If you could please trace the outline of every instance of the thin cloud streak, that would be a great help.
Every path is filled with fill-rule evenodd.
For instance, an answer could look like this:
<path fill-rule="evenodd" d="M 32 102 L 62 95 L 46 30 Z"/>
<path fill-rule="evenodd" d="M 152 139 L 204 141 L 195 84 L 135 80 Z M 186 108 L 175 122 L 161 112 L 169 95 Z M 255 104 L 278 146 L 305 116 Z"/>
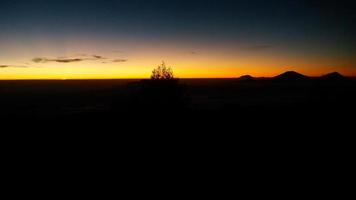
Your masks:
<path fill-rule="evenodd" d="M 0 65 L 1 70 L 2 69 L 7 68 L 28 68 L 28 66 L 14 65 Z"/>
<path fill-rule="evenodd" d="M 50 58 L 42 57 L 37 57 L 32 59 L 32 62 L 37 63 L 46 63 L 50 62 L 65 63 L 69 63 L 87 61 L 102 61 L 103 64 L 105 59 L 106 60 L 110 59 L 100 55 L 92 55 L 89 57 L 85 54 L 80 54 L 84 56 L 82 57 L 69 57 L 71 58 L 65 57 Z M 111 58 L 111 59 L 112 60 L 105 62 L 108 63 L 113 62 L 111 63 L 125 62 L 128 60 L 126 59 L 115 59 Z"/>
<path fill-rule="evenodd" d="M 92 55 L 93 58 L 98 59 L 107 59 L 105 57 L 98 55 Z"/>
<path fill-rule="evenodd" d="M 84 60 L 80 58 L 59 58 L 55 59 L 41 58 L 37 57 L 39 58 L 33 58 L 32 61 L 36 63 L 43 63 L 52 62 L 65 63 L 80 62 Z"/>
<path fill-rule="evenodd" d="M 126 62 L 129 60 L 125 59 L 116 59 L 111 61 L 114 63 Z"/>

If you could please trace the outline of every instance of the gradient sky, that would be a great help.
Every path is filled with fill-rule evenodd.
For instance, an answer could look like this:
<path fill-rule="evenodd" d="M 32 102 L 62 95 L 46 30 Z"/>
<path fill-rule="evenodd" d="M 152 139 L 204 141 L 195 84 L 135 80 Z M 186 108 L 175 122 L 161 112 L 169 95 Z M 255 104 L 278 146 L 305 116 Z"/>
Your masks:
<path fill-rule="evenodd" d="M 1 15 L 0 20 L 0 79 L 29 79 L 104 78 L 148 78 L 152 69 L 164 60 L 168 65 L 173 67 L 176 76 L 181 78 L 196 77 L 235 77 L 246 74 L 257 76 L 272 76 L 288 70 L 293 70 L 312 76 L 338 71 L 346 75 L 356 75 L 356 8 L 350 1 L 296 0 L 251 0 L 247 1 L 229 0 L 85 0 L 0 0 Z"/>

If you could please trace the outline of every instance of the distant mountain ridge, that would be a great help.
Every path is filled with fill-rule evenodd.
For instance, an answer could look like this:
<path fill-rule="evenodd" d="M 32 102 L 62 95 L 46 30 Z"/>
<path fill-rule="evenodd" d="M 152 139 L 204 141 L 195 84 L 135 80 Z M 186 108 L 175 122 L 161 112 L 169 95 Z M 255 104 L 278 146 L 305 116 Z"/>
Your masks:
<path fill-rule="evenodd" d="M 240 77 L 236 80 L 241 81 L 255 81 L 256 79 L 250 75 L 244 75 Z"/>
<path fill-rule="evenodd" d="M 326 74 L 320 77 L 321 80 L 336 81 L 340 80 L 344 80 L 348 78 L 346 77 L 341 74 L 337 72 L 331 72 L 333 73 Z"/>
<path fill-rule="evenodd" d="M 285 72 L 272 78 L 272 80 L 279 81 L 303 81 L 308 80 L 311 78 L 309 77 L 294 71 L 288 71 L 286 72 Z"/>
<path fill-rule="evenodd" d="M 316 80 L 335 81 L 347 80 L 349 78 L 337 72 L 333 72 L 317 77 L 312 77 L 293 71 L 287 71 L 274 77 L 269 78 L 259 77 L 254 77 L 250 75 L 243 75 L 236 79 L 239 81 L 249 81 L 264 80 L 269 79 L 267 80 L 282 81 L 287 81 L 285 82 L 292 81 L 299 81 Z"/>

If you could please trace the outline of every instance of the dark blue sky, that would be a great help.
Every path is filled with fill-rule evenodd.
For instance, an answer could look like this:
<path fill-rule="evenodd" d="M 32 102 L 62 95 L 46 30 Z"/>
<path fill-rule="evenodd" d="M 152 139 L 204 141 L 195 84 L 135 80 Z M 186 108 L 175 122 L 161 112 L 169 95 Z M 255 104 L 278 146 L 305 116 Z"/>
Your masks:
<path fill-rule="evenodd" d="M 129 38 L 133 40 L 158 40 L 162 42 L 176 41 L 184 43 L 193 43 L 209 45 L 233 46 L 241 43 L 248 48 L 263 48 L 269 46 L 281 46 L 285 49 L 289 49 L 293 53 L 315 53 L 320 52 L 324 55 L 341 56 L 351 60 L 356 54 L 356 42 L 355 38 L 356 32 L 356 7 L 349 1 L 341 0 L 337 1 L 307 0 L 251 0 L 247 1 L 231 0 L 98 0 L 0 0 L 1 15 L 0 20 L 0 42 L 12 39 L 23 40 L 40 35 L 47 38 L 52 38 L 60 41 L 71 35 L 79 35 L 97 38 Z"/>
<path fill-rule="evenodd" d="M 104 0 L 16 0 L 0 0 L 1 13 L 0 24 L 4 33 L 20 32 L 29 33 L 44 32 L 60 34 L 70 32 L 79 32 L 92 31 L 108 33 L 132 34 L 132 30 L 138 32 L 134 33 L 145 37 L 149 36 L 164 37 L 186 37 L 196 39 L 202 39 L 212 37 L 231 39 L 239 39 L 237 36 L 264 37 L 279 41 L 283 35 L 290 34 L 297 39 L 341 39 L 349 40 L 355 32 L 354 24 L 356 17 L 355 10 L 351 3 L 344 1 L 335 1 L 331 4 L 327 1 L 287 0 L 253 0 L 247 1 L 227 0 Z"/>

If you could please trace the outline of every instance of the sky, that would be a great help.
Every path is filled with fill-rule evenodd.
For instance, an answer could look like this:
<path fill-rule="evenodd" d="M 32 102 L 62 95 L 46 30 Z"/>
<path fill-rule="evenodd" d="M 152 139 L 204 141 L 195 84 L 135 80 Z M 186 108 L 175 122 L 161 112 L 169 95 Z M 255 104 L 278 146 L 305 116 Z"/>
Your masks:
<path fill-rule="evenodd" d="M 351 76 L 356 76 L 356 8 L 352 1 L 340 0 L 336 1 L 318 0 L 242 0 L 98 0 L 0 0 L 0 79 L 72 79 L 111 78 L 149 78 L 152 69 L 164 61 L 167 65 L 172 67 L 175 75 L 180 78 L 218 78 L 225 77 L 232 78 L 247 74 L 255 76 L 273 76 L 286 71 L 293 70 L 313 77 L 335 71 Z"/>

